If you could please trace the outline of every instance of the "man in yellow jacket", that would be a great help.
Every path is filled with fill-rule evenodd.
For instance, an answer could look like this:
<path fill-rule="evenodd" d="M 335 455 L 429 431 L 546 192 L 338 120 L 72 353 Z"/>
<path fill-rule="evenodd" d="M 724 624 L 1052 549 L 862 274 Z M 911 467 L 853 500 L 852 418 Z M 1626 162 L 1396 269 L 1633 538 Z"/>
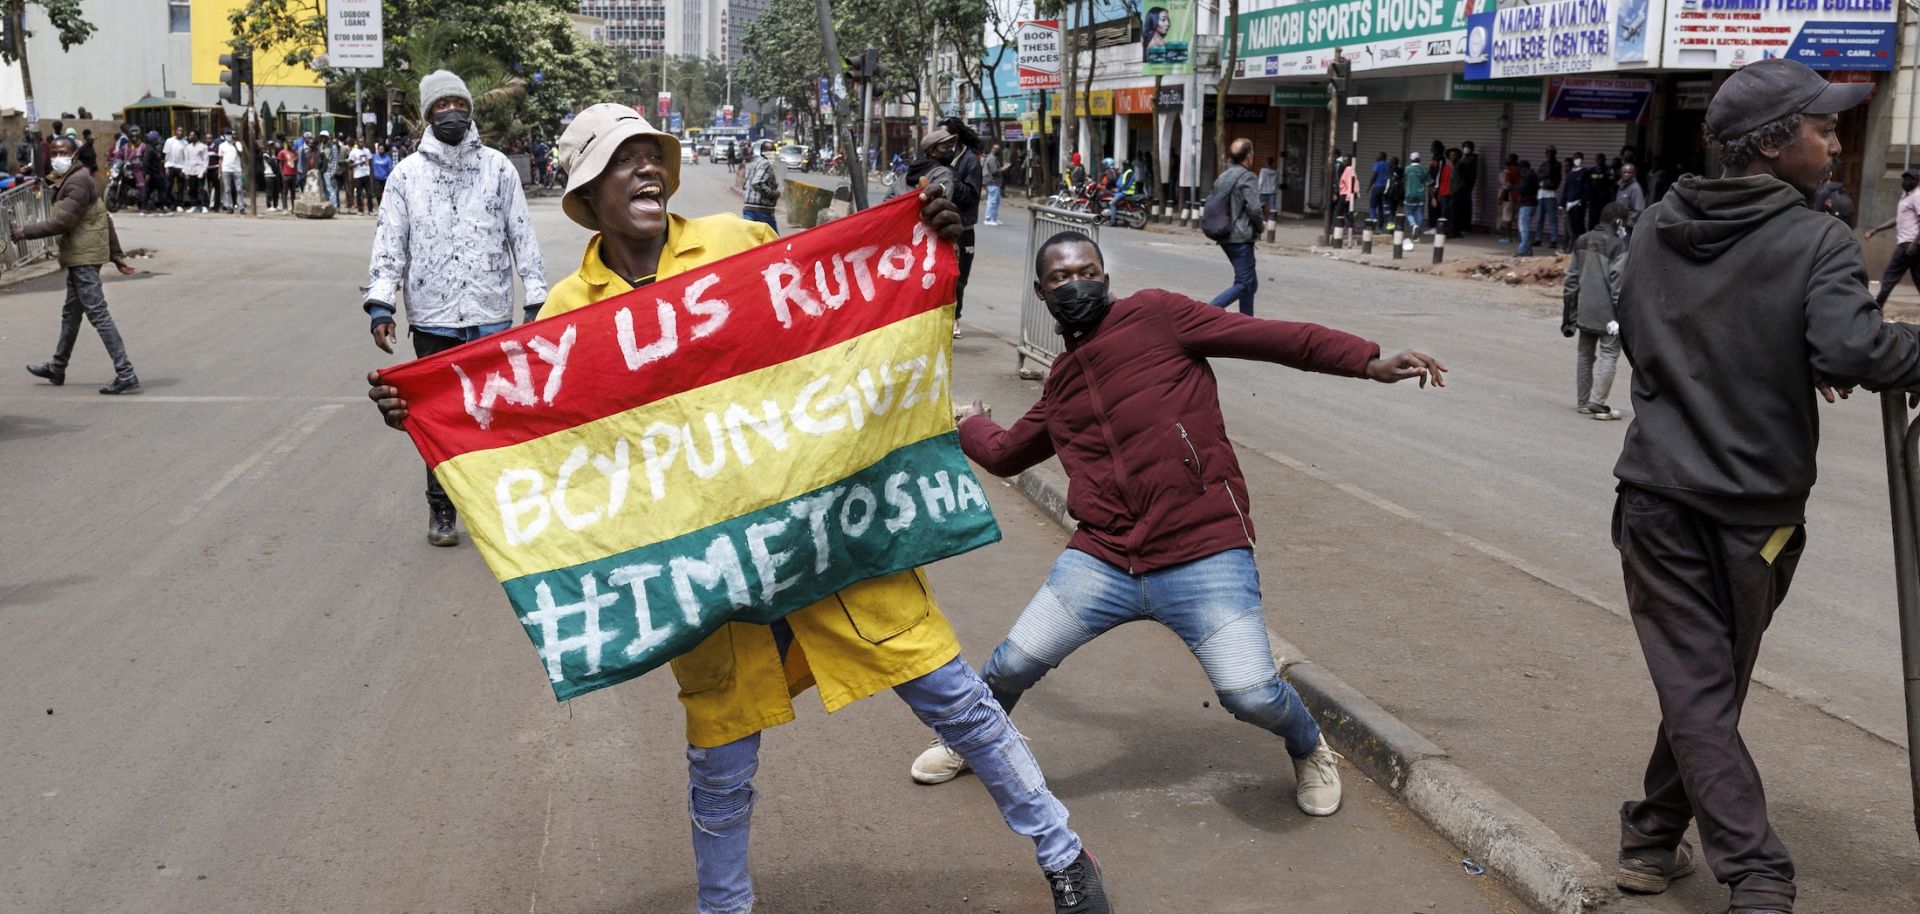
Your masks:
<path fill-rule="evenodd" d="M 975 671 L 961 660 L 957 638 L 939 609 L 923 574 L 918 569 L 857 583 L 770 626 L 732 621 L 671 664 L 686 712 L 692 828 L 700 914 L 747 914 L 755 901 L 746 859 L 761 730 L 794 720 L 791 698 L 816 685 L 828 712 L 890 687 L 954 750 L 965 756 L 1015 832 L 1032 838 L 1058 914 L 1109 914 L 1098 865 L 1067 824 L 1067 811 L 1050 793 L 1033 755 Z M 551 289 L 539 317 L 554 316 L 705 265 L 778 238 L 772 228 L 728 213 L 690 220 L 667 212 L 667 202 L 679 185 L 678 138 L 656 130 L 629 106 L 600 103 L 577 114 L 555 150 L 570 181 L 562 209 L 576 222 L 599 233 L 589 241 L 580 269 Z M 943 238 L 957 237 L 961 224 L 952 203 L 936 193 L 927 195 L 921 218 Z M 370 374 L 371 396 L 396 428 L 406 419 L 406 403 Z"/>

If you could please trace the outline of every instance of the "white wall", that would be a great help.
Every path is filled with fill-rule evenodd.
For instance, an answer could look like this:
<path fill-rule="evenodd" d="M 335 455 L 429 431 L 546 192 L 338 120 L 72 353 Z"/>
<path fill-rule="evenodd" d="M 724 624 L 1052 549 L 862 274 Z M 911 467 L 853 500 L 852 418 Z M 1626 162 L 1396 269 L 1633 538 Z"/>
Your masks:
<path fill-rule="evenodd" d="M 63 52 L 57 34 L 38 5 L 27 5 L 27 29 L 35 34 L 27 40 L 27 59 L 33 78 L 37 111 L 43 120 L 51 120 L 84 106 L 97 118 L 107 119 L 145 95 L 163 96 L 169 90 L 177 99 L 202 104 L 216 104 L 221 86 L 191 84 L 190 34 L 169 32 L 168 5 L 160 0 L 123 0 L 110 3 L 90 3 L 85 6 L 97 29 L 87 42 Z M 259 99 L 276 107 L 283 102 L 289 110 L 325 108 L 323 89 L 259 87 Z M 0 105 L 24 111 L 24 92 L 18 63 L 0 66 Z"/>

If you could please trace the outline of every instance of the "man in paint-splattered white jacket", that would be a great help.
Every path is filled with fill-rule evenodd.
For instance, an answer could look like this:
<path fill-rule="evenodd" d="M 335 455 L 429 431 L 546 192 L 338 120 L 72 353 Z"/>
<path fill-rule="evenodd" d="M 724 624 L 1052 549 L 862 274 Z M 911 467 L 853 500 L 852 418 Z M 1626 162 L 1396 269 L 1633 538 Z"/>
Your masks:
<path fill-rule="evenodd" d="M 374 344 L 391 354 L 396 336 L 395 314 L 403 293 L 415 355 L 423 357 L 508 328 L 512 323 L 513 275 L 519 273 L 529 320 L 548 297 L 542 261 L 517 172 L 502 153 L 483 145 L 471 116 L 472 100 L 464 81 L 448 71 L 436 71 L 420 81 L 421 111 L 429 127 L 415 154 L 401 161 L 390 174 L 378 219 L 363 306 L 371 318 Z M 430 512 L 428 540 L 436 546 L 457 545 L 454 507 L 429 471 L 427 496 Z"/>

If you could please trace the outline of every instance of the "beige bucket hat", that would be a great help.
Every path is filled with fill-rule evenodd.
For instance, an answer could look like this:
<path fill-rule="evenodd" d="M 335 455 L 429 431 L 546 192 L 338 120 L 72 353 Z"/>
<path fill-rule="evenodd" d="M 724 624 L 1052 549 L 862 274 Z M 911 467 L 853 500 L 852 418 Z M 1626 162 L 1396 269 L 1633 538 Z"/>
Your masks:
<path fill-rule="evenodd" d="M 614 151 L 629 138 L 636 136 L 654 136 L 660 144 L 664 159 L 666 193 L 669 197 L 678 189 L 681 163 L 680 142 L 674 135 L 656 129 L 631 106 L 613 103 L 594 104 L 577 113 L 556 144 L 556 153 L 561 167 L 567 174 L 567 190 L 562 201 L 563 210 L 576 223 L 596 231 L 601 228 L 590 207 L 578 193 L 602 173 Z"/>

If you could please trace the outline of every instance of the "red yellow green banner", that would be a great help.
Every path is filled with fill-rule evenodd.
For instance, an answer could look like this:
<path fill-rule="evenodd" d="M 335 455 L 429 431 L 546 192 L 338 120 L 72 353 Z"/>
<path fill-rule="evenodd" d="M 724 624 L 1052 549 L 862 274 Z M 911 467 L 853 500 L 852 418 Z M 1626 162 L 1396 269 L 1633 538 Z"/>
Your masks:
<path fill-rule="evenodd" d="M 641 675 L 686 651 L 729 620 L 770 623 L 858 581 L 909 569 L 998 540 L 999 533 L 981 488 L 958 447 L 948 389 L 956 252 L 926 230 L 911 196 L 592 305 L 512 329 L 381 373 L 409 403 L 408 431 L 466 521 L 473 540 L 505 589 L 561 700 Z"/>

